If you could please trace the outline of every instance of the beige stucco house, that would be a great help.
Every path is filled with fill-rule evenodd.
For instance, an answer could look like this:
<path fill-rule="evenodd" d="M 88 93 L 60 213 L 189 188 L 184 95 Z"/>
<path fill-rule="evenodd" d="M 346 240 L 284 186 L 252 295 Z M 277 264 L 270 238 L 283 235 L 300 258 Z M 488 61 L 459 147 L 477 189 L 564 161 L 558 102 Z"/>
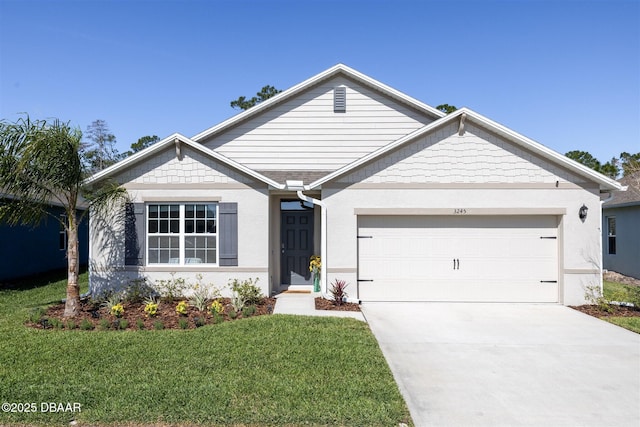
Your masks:
<path fill-rule="evenodd" d="M 93 176 L 89 181 L 115 180 L 128 190 L 132 203 L 104 218 L 92 216 L 90 284 L 94 290 L 144 276 L 151 281 L 168 278 L 171 273 L 191 280 L 200 273 L 204 282 L 223 286 L 230 278 L 258 278 L 265 294 L 272 294 L 290 286 L 310 284 L 308 265 L 311 254 L 323 255 L 322 291 L 326 293 L 333 279 L 346 279 L 350 298 L 365 301 L 485 301 L 582 303 L 587 285 L 601 284 L 601 193 L 619 190 L 621 185 L 465 107 L 448 115 L 340 63 L 256 106 L 194 136 L 173 135 Z"/>

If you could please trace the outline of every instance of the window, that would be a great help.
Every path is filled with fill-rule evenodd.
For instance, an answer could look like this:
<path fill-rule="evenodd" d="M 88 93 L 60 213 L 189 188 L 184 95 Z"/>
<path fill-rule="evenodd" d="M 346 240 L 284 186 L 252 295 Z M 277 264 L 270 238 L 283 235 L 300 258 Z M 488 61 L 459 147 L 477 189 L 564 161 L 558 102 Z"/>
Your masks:
<path fill-rule="evenodd" d="M 64 224 L 66 223 L 67 219 L 67 218 L 66 214 L 62 214 L 60 217 L 59 230 L 59 250 L 64 251 L 68 250 L 67 249 L 67 235 L 66 230 Z"/>
<path fill-rule="evenodd" d="M 608 237 L 608 254 L 616 254 L 616 217 L 607 217 L 608 233 L 607 231 Z"/>
<path fill-rule="evenodd" d="M 188 203 L 186 204 L 149 204 L 147 210 L 148 264 L 217 264 L 217 204 L 210 204 Z"/>

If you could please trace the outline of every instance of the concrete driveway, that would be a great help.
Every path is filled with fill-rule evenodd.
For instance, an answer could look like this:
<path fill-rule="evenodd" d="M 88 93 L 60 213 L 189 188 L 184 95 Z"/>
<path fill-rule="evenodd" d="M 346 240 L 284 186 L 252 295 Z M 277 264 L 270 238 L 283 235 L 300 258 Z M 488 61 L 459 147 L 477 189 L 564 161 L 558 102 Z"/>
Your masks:
<path fill-rule="evenodd" d="M 363 303 L 362 310 L 382 349 L 417 426 L 640 426 L 640 335 L 631 332 L 563 306 L 548 304 L 416 303 Z"/>

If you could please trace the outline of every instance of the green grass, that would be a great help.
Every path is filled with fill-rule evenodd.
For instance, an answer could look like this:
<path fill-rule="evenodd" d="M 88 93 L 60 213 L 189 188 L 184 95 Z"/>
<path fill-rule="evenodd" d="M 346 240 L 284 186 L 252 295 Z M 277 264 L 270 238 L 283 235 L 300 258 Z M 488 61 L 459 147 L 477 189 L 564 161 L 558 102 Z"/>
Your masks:
<path fill-rule="evenodd" d="M 0 401 L 6 402 L 36 403 L 39 410 L 41 402 L 81 403 L 81 413 L 0 413 L 0 424 L 38 424 L 67 425 L 73 418 L 83 424 L 184 424 L 269 426 L 296 425 L 391 426 L 410 421 L 409 413 L 377 344 L 367 325 L 351 319 L 273 315 L 263 316 L 190 330 L 132 331 L 76 331 L 36 330 L 25 327 L 23 323 L 32 308 L 53 303 L 64 296 L 65 282 L 61 280 L 49 283 L 45 281 L 18 289 L 0 291 Z M 82 277 L 84 291 L 87 279 L 85 273 Z"/>
<path fill-rule="evenodd" d="M 623 284 L 617 282 L 603 281 L 603 294 L 605 298 L 610 301 L 627 302 L 634 301 L 633 290 L 636 289 L 632 286 Z M 640 317 L 605 317 L 602 319 L 637 333 L 640 333 Z"/>
<path fill-rule="evenodd" d="M 640 317 L 609 317 L 602 319 L 619 326 L 632 331 L 640 334 Z"/>
<path fill-rule="evenodd" d="M 606 299 L 611 301 L 627 301 L 630 299 L 633 286 L 622 284 L 617 282 L 603 281 L 603 294 Z"/>

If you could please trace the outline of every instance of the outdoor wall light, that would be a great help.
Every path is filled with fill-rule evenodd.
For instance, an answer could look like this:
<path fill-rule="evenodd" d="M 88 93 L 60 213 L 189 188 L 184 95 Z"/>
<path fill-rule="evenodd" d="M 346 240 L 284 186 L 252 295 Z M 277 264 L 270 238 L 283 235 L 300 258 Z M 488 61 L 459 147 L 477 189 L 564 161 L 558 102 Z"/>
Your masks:
<path fill-rule="evenodd" d="M 588 211 L 588 207 L 587 206 L 583 204 L 581 208 L 580 206 L 579 213 L 579 217 L 582 222 L 583 222 L 586 220 Z"/>

